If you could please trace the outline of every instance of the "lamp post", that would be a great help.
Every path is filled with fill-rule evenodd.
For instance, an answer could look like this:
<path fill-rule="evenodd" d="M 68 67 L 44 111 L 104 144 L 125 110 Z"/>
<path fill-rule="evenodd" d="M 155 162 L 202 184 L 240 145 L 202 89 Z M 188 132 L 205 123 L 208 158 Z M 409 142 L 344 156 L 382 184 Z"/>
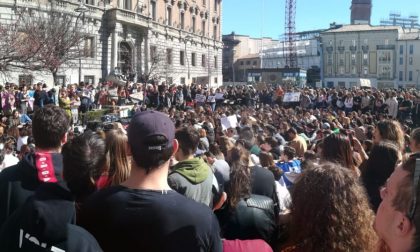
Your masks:
<path fill-rule="evenodd" d="M 189 35 L 188 35 L 184 38 L 185 46 L 185 56 L 187 63 L 187 72 L 188 82 L 189 84 L 190 76 L 190 68 L 188 56 L 187 49 L 187 43 L 190 39 L 191 40 L 192 37 Z"/>
<path fill-rule="evenodd" d="M 79 7 L 75 9 L 75 12 L 79 14 L 76 20 L 76 27 L 78 24 L 79 19 L 82 15 L 82 22 L 84 26 L 84 15 L 88 10 L 88 9 L 82 1 L 83 0 L 80 0 Z M 82 69 L 81 54 L 79 57 L 79 84 L 81 83 L 82 79 Z"/>
<path fill-rule="evenodd" d="M 416 70 L 417 74 L 416 89 L 419 90 L 419 83 L 420 69 L 418 69 Z"/>

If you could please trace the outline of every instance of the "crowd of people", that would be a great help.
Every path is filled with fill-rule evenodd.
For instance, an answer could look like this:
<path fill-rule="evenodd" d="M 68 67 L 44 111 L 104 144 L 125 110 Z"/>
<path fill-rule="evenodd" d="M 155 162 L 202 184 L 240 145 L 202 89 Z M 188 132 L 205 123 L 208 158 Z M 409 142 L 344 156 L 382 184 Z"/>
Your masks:
<path fill-rule="evenodd" d="M 200 85 L 176 86 L 128 83 L 115 89 L 108 83 L 95 86 L 82 83 L 51 91 L 40 83 L 32 87 L 7 84 L 0 92 L 3 119 L 0 128 L 0 248 L 9 251 L 241 251 L 419 251 L 420 206 L 419 191 L 420 162 L 419 93 L 415 90 L 393 90 L 325 88 L 320 89 L 265 86 L 257 88 L 250 86 L 207 88 Z M 131 118 L 109 123 L 104 127 L 74 127 L 84 123 L 77 116 L 90 110 L 131 104 L 134 112 Z M 287 93 L 298 93 L 299 101 L 288 102 L 284 99 Z"/>

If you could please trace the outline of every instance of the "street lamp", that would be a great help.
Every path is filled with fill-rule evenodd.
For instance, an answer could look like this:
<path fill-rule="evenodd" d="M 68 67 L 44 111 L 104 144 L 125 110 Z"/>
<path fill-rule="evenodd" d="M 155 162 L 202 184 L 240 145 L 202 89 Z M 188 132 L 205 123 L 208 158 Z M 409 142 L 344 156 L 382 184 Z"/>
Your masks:
<path fill-rule="evenodd" d="M 185 46 L 185 56 L 187 63 L 187 67 L 188 83 L 190 79 L 190 68 L 188 56 L 187 49 L 187 41 L 191 40 L 193 38 L 189 35 L 188 35 L 184 38 Z"/>
<path fill-rule="evenodd" d="M 88 10 L 88 9 L 82 1 L 83 0 L 80 0 L 79 7 L 78 6 L 75 10 L 75 12 L 79 13 L 79 14 L 76 20 L 76 28 L 78 24 L 78 22 L 80 17 L 83 16 L 82 19 L 82 23 L 84 26 L 84 15 Z M 79 85 L 81 82 L 82 78 L 82 69 L 81 54 L 79 57 Z"/>

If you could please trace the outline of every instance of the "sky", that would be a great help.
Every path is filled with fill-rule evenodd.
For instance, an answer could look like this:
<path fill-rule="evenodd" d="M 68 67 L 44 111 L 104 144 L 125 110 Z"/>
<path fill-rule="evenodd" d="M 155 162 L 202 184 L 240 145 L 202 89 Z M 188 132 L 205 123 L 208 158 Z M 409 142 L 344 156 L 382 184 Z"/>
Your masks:
<path fill-rule="evenodd" d="M 233 30 L 236 34 L 247 35 L 254 37 L 271 37 L 277 39 L 284 33 L 284 9 L 286 0 L 223 0 L 223 21 L 222 26 L 223 34 L 230 34 Z M 296 15 L 296 32 L 318 29 L 328 28 L 330 23 L 335 22 L 338 24 L 346 24 L 350 23 L 350 12 L 351 0 L 297 0 Z M 420 0 L 373 0 L 372 17 L 370 22 L 374 25 L 379 25 L 381 19 L 388 18 L 390 12 L 395 12 L 399 13 L 404 17 L 412 15 L 416 15 L 420 16 Z"/>

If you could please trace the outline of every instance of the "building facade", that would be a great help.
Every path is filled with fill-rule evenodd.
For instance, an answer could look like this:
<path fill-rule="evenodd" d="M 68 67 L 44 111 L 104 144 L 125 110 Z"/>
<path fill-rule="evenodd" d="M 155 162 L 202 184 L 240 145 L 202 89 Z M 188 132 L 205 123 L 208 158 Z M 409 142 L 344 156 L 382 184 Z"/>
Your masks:
<path fill-rule="evenodd" d="M 230 82 L 234 81 L 234 72 L 233 67 L 238 65 L 237 64 L 238 59 L 245 57 L 254 57 L 255 54 L 260 55 L 264 48 L 271 48 L 279 43 L 280 41 L 269 38 L 254 38 L 244 35 L 240 35 L 233 33 L 227 35 L 223 35 L 223 38 L 222 38 L 224 46 L 223 51 L 223 77 L 225 82 Z M 262 66 L 258 65 L 259 69 Z"/>
<path fill-rule="evenodd" d="M 368 81 L 372 87 L 382 88 L 412 87 L 417 86 L 420 69 L 420 41 L 419 30 L 415 29 L 405 30 L 398 26 L 347 25 L 340 28 L 327 31 L 321 34 L 322 48 L 322 68 L 324 79 L 324 84 L 328 87 L 338 86 L 349 88 L 359 85 Z"/>
<path fill-rule="evenodd" d="M 178 84 L 187 84 L 196 83 L 214 86 L 222 83 L 222 42 L 220 33 L 222 24 L 222 0 L 113 0 L 109 1 L 89 0 L 83 1 L 88 10 L 83 16 L 83 31 L 86 35 L 85 45 L 89 45 L 91 52 L 86 54 L 71 67 L 64 67 L 58 71 L 60 80 L 63 84 L 75 83 L 80 80 L 92 83 L 104 81 L 110 73 L 132 74 L 138 77 L 145 76 L 153 76 L 157 81 Z M 12 22 L 16 17 L 16 10 L 20 8 L 30 8 L 36 11 L 45 11 L 45 6 L 54 2 L 53 8 L 63 13 L 78 16 L 76 10 L 80 2 L 75 0 L 38 1 L 32 0 L 2 0 L 0 4 L 0 22 Z M 15 82 L 23 78 L 32 82 L 44 80 L 48 83 L 52 83 L 52 77 L 44 74 L 38 73 L 14 71 L 10 73 L 8 80 Z"/>
<path fill-rule="evenodd" d="M 320 66 L 320 60 L 321 60 L 319 48 L 319 40 L 315 38 L 311 39 L 295 41 L 295 47 L 297 51 L 297 67 L 303 69 L 308 69 L 314 66 Z M 280 42 L 277 46 L 263 50 L 262 55 L 262 67 L 267 69 L 274 68 L 282 68 L 286 66 L 286 58 L 284 54 L 284 42 Z"/>

